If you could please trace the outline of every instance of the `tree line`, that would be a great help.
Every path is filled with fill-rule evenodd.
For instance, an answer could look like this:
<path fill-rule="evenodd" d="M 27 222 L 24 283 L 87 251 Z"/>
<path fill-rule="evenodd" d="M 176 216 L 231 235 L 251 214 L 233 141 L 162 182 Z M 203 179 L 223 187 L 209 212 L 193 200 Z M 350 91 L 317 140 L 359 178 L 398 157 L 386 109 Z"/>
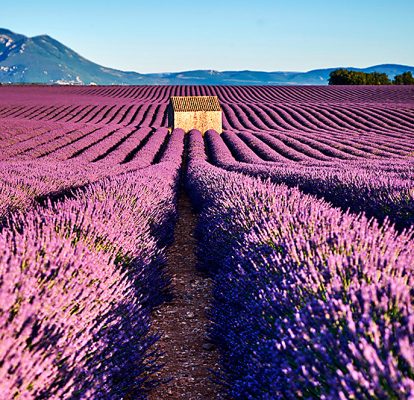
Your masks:
<path fill-rule="evenodd" d="M 333 71 L 330 73 L 328 81 L 329 85 L 399 85 L 414 85 L 414 77 L 410 71 L 405 72 L 395 76 L 393 80 L 390 79 L 386 73 L 381 73 L 377 72 L 367 73 L 359 71 L 355 71 L 341 68 Z"/>

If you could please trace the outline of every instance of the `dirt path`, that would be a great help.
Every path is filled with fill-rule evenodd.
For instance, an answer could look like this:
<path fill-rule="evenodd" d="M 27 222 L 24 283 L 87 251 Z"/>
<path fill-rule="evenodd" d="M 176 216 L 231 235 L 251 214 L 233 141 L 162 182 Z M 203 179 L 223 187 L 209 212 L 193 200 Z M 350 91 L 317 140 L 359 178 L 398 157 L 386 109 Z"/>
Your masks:
<path fill-rule="evenodd" d="M 167 251 L 168 263 L 167 267 L 172 276 L 172 285 L 174 293 L 173 301 L 162 305 L 154 312 L 152 330 L 161 332 L 162 336 L 158 343 L 160 350 L 165 353 L 160 361 L 166 364 L 158 374 L 157 378 L 171 378 L 170 382 L 162 384 L 151 392 L 149 396 L 149 400 L 174 399 L 184 399 L 188 400 L 203 399 L 217 399 L 220 388 L 211 380 L 212 375 L 209 370 L 218 368 L 218 353 L 206 336 L 206 329 L 209 323 L 205 313 L 208 308 L 211 297 L 211 280 L 195 269 L 196 259 L 195 253 L 196 241 L 193 236 L 196 223 L 196 216 L 192 211 L 189 199 L 182 189 L 178 201 L 179 218 L 175 230 L 175 240 L 172 246 Z"/>

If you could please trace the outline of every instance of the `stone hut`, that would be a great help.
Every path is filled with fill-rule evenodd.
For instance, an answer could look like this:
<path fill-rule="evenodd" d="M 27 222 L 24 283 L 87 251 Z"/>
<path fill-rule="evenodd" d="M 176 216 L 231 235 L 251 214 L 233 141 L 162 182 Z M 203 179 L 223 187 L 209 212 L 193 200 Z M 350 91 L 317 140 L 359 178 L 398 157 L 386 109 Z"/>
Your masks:
<path fill-rule="evenodd" d="M 217 96 L 173 96 L 170 98 L 169 119 L 169 126 L 173 128 L 182 128 L 186 133 L 193 129 L 198 129 L 203 135 L 208 129 L 213 129 L 220 133 L 222 132 L 222 110 Z"/>

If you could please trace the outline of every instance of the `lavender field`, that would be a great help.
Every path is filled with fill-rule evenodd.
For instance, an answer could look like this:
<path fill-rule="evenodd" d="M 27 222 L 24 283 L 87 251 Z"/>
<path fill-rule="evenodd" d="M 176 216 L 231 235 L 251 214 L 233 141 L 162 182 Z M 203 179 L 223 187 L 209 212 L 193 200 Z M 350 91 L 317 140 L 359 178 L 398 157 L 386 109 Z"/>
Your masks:
<path fill-rule="evenodd" d="M 214 398 L 249 399 L 414 399 L 414 89 L 407 86 L 253 86 L 105 86 L 87 87 L 0 86 L 0 399 L 96 399 L 213 398 L 205 389 L 211 381 L 219 388 Z M 185 356 L 180 362 L 190 364 L 196 380 L 184 374 L 188 387 L 201 387 L 199 394 L 178 395 L 161 373 L 166 364 L 176 362 L 166 333 L 151 328 L 163 305 L 174 302 L 176 272 L 167 254 L 178 238 L 173 233 L 182 216 L 177 207 L 187 196 L 196 215 L 194 268 L 210 283 L 202 337 L 207 336 L 209 343 L 197 356 L 206 358 L 213 347 L 218 362 L 207 366 L 202 374 Z M 169 130 L 167 109 L 171 96 L 218 96 L 223 112 L 223 133 Z M 185 309 L 188 324 L 199 316 Z M 169 325 L 182 320 L 174 316 Z"/>

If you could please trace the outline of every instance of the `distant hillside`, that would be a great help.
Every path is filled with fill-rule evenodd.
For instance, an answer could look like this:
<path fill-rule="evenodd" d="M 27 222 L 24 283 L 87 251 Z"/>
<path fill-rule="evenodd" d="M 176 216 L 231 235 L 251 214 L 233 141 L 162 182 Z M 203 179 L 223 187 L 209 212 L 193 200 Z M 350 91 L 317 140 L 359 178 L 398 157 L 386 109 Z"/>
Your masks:
<path fill-rule="evenodd" d="M 0 29 L 0 82 L 43 83 L 69 83 L 88 84 L 92 83 L 101 84 L 140 84 L 146 76 L 133 72 L 125 72 L 103 67 L 88 60 L 49 36 L 43 35 L 30 38 L 4 29 Z"/>
<path fill-rule="evenodd" d="M 142 74 L 134 72 L 126 72 L 101 66 L 86 59 L 74 51 L 47 35 L 41 35 L 30 38 L 23 35 L 14 33 L 9 30 L 0 28 L 0 83 L 33 83 L 56 84 L 98 84 L 102 85 L 129 84 L 133 85 L 146 84 L 208 85 L 212 84 L 219 85 L 323 85 L 327 84 L 329 73 L 337 68 L 322 69 L 305 72 L 272 72 L 250 71 L 222 71 L 201 70 L 169 73 Z M 392 78 L 397 74 L 407 71 L 414 71 L 414 67 L 394 64 L 384 64 L 361 69 L 349 67 L 346 68 L 366 72 L 376 71 L 386 73 Z"/>

